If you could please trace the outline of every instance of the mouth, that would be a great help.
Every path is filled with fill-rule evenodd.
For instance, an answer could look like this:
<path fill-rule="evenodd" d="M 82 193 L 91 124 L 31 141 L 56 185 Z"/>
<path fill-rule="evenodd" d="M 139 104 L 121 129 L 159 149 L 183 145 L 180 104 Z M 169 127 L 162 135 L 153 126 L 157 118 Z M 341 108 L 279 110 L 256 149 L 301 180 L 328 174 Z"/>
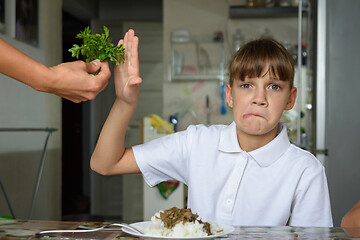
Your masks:
<path fill-rule="evenodd" d="M 245 118 L 256 117 L 264 118 L 262 115 L 254 113 L 246 113 L 248 114 L 244 114 L 243 117 L 243 118 L 247 119 Z"/>

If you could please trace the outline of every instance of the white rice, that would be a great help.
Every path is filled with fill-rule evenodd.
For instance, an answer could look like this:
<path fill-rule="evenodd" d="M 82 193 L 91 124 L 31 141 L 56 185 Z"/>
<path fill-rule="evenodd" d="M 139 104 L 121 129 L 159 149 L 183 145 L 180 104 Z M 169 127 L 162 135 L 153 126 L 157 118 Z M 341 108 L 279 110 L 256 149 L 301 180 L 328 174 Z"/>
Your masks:
<path fill-rule="evenodd" d="M 145 235 L 154 236 L 158 236 L 181 237 L 197 237 L 208 236 L 207 232 L 203 228 L 203 224 L 199 223 L 199 221 L 191 222 L 186 222 L 184 225 L 182 221 L 178 223 L 171 229 L 166 228 L 160 218 L 160 212 L 157 212 L 151 219 L 150 223 L 146 225 L 143 231 Z M 212 234 L 218 234 L 222 229 L 215 223 L 210 223 L 210 227 Z"/>

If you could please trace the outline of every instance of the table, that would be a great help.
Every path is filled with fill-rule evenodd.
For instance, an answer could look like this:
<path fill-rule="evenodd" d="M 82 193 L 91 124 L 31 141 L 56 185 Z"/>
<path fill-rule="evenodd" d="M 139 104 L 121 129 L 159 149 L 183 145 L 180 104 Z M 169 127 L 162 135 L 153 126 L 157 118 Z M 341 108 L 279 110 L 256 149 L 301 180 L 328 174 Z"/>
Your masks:
<path fill-rule="evenodd" d="M 121 230 L 117 231 L 113 231 L 105 230 L 93 232 L 83 233 L 54 233 L 46 235 L 38 236 L 34 235 L 38 232 L 46 230 L 73 229 L 77 229 L 81 225 L 85 224 L 85 222 L 58 221 L 50 221 L 26 220 L 0 219 L 0 240 L 15 239 L 38 239 L 36 240 L 43 239 L 96 239 L 139 239 L 137 238 L 132 238 L 131 236 L 124 233 Z"/>
<path fill-rule="evenodd" d="M 115 239 L 127 240 L 138 239 L 119 230 L 115 231 L 111 230 L 103 230 L 95 232 L 83 233 L 58 233 L 40 237 L 33 235 L 37 232 L 44 230 L 67 229 L 75 229 L 82 225 L 90 223 L 88 222 L 47 221 L 0 219 L 0 240 L 15 239 L 81 239 Z M 229 239 L 272 239 L 276 240 L 283 239 L 305 240 L 310 239 L 331 239 L 335 240 L 356 239 L 360 239 L 360 228 L 323 228 L 315 227 L 317 228 L 305 227 L 301 228 L 297 227 L 236 227 L 235 231 L 231 234 L 218 239 L 224 240 Z"/>

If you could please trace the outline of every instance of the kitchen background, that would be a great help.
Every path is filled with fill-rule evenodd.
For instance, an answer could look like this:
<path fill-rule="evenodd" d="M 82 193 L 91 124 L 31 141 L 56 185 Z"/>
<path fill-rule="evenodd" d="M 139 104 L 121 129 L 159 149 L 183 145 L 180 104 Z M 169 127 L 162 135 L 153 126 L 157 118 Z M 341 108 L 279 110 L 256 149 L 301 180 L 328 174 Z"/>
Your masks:
<path fill-rule="evenodd" d="M 154 112 L 167 120 L 171 114 L 178 118 L 178 130 L 185 129 L 189 124 L 230 123 L 232 118 L 231 110 L 223 105 L 222 85 L 227 79 L 226 70 L 232 55 L 235 51 L 237 39 L 241 43 L 262 36 L 272 36 L 282 42 L 295 54 L 299 36 L 304 46 L 301 76 L 297 74 L 296 83 L 302 91 L 296 110 L 284 115 L 284 120 L 290 125 L 292 141 L 315 153 L 326 167 L 331 197 L 335 225 L 339 225 L 341 218 L 360 198 L 360 177 L 357 173 L 360 168 L 357 149 L 359 107 L 357 103 L 360 49 L 357 42 L 360 33 L 357 25 L 360 2 L 355 0 L 340 1 L 330 0 L 304 1 L 302 14 L 298 15 L 298 1 L 280 1 L 284 8 L 272 7 L 242 8 L 251 1 L 239 0 L 166 0 L 162 1 L 68 0 L 38 1 L 38 41 L 35 45 L 17 39 L 15 30 L 16 0 L 5 0 L 5 18 L 0 30 L 0 37 L 47 66 L 73 60 L 67 50 L 76 42 L 75 35 L 89 24 L 94 32 L 102 32 L 103 24 L 108 27 L 115 44 L 128 28 L 134 28 L 140 39 L 140 64 L 143 81 L 139 104 L 127 132 L 127 142 L 128 146 L 141 143 L 143 133 L 142 118 Z M 0 128 L 56 128 L 49 138 L 43 172 L 33 207 L 32 219 L 88 219 L 92 220 L 119 219 L 130 222 L 142 220 L 148 207 L 145 203 L 160 201 L 183 205 L 187 187 L 181 186 L 167 199 L 154 198 L 144 184 L 141 175 L 115 176 L 104 177 L 89 171 L 89 160 L 102 125 L 115 98 L 112 78 L 107 88 L 94 100 L 80 104 L 75 104 L 52 95 L 36 92 L 27 86 L 0 75 Z M 0 132 L 0 177 L 17 218 L 28 218 L 42 152 L 47 132 Z M 12 216 L 2 191 L 0 197 L 0 215 Z M 299 17 L 302 17 L 300 33 L 299 30 Z M 296 7 L 285 7 L 286 3 Z"/>

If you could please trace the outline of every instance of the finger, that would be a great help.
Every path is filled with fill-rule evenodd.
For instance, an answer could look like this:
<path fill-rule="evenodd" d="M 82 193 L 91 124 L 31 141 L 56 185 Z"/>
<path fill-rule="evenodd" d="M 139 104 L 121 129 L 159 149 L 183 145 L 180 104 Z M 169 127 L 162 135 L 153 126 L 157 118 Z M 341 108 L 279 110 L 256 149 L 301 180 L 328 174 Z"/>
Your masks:
<path fill-rule="evenodd" d="M 129 81 L 129 86 L 138 85 L 142 82 L 142 78 L 140 77 L 134 77 L 133 79 L 132 77 Z"/>
<path fill-rule="evenodd" d="M 133 29 L 129 29 L 127 33 L 129 39 L 131 40 L 134 35 L 135 35 L 135 31 Z"/>
<path fill-rule="evenodd" d="M 139 74 L 139 63 L 138 48 L 139 40 L 137 36 L 134 36 L 133 38 L 132 45 L 131 54 L 131 58 L 130 60 L 132 65 L 136 70 L 137 68 L 137 74 Z"/>
<path fill-rule="evenodd" d="M 134 32 L 131 28 L 128 32 L 127 41 L 126 56 L 128 60 L 127 64 L 130 66 L 132 65 L 131 60 L 132 62 L 132 51 L 133 53 L 132 43 L 134 36 Z"/>
<path fill-rule="evenodd" d="M 85 98 L 81 98 L 81 99 L 77 97 L 69 96 L 60 96 L 65 99 L 66 99 L 75 103 L 79 103 L 83 101 L 87 101 L 86 100 Z"/>
<path fill-rule="evenodd" d="M 127 33 L 124 40 L 125 40 L 126 45 L 125 52 L 126 50 L 126 55 L 127 59 L 131 60 L 131 55 L 132 43 L 132 39 L 134 35 L 134 32 L 131 28 Z M 130 64 L 129 61 L 128 64 Z"/>
<path fill-rule="evenodd" d="M 75 95 L 73 96 L 69 96 L 70 100 L 76 103 L 78 103 L 89 100 L 89 97 L 88 97 L 84 95 Z"/>
<path fill-rule="evenodd" d="M 107 81 L 110 78 L 111 74 L 111 73 L 108 62 L 107 61 L 105 62 L 100 63 L 101 70 L 99 72 L 95 77 L 95 78 L 100 79 L 102 79 L 103 82 Z"/>
<path fill-rule="evenodd" d="M 131 29 L 130 28 L 126 34 L 126 38 L 125 42 L 126 42 L 128 48 L 132 48 L 131 47 L 132 40 L 134 36 L 134 30 Z"/>
<path fill-rule="evenodd" d="M 122 39 L 120 39 L 118 43 L 118 47 L 119 46 L 123 45 L 123 48 L 125 48 L 124 45 L 124 40 Z M 118 60 L 119 60 L 119 58 L 121 57 L 117 56 Z M 120 61 L 121 64 L 123 61 Z M 125 50 L 126 52 L 126 49 Z M 124 57 L 125 57 L 125 56 L 124 55 Z"/>
<path fill-rule="evenodd" d="M 101 65 L 100 61 L 97 59 L 89 63 L 85 63 L 86 71 L 91 74 L 95 73 L 96 72 L 100 69 Z"/>
<path fill-rule="evenodd" d="M 128 32 L 126 32 L 124 36 L 123 42 L 124 54 L 124 58 L 126 64 L 127 61 L 127 57 L 128 59 L 127 55 L 128 49 Z"/>
<path fill-rule="evenodd" d="M 123 44 L 126 51 L 128 39 L 128 32 L 126 32 L 124 37 Z"/>
<path fill-rule="evenodd" d="M 96 95 L 105 89 L 109 82 L 110 81 L 104 81 L 99 90 L 96 94 Z"/>

